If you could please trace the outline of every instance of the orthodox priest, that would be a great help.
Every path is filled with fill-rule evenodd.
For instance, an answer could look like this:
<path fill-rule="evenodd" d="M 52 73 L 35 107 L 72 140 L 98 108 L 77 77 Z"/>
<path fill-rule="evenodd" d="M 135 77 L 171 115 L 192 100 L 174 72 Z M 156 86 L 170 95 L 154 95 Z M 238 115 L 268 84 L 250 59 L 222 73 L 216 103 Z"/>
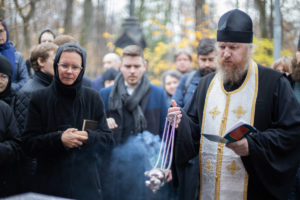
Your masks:
<path fill-rule="evenodd" d="M 269 68 L 263 67 L 255 63 L 251 58 L 252 50 L 253 27 L 251 18 L 245 13 L 237 9 L 224 13 L 218 22 L 217 41 L 217 72 L 201 79 L 192 99 L 182 111 L 173 100 L 172 105 L 168 112 L 176 112 L 178 117 L 175 150 L 175 162 L 177 167 L 199 154 L 200 170 L 200 190 L 199 199 L 208 200 L 213 199 L 217 200 L 248 199 L 258 200 L 263 199 L 287 199 L 292 184 L 295 177 L 300 157 L 300 106 L 290 86 L 288 81 L 284 75 Z M 257 133 L 250 134 L 238 141 L 227 144 L 209 141 L 205 137 L 201 137 L 201 133 L 208 133 L 222 136 L 228 129 L 241 120 L 257 128 Z M 180 174 L 175 174 L 180 180 Z M 176 168 L 172 171 L 176 173 Z"/>

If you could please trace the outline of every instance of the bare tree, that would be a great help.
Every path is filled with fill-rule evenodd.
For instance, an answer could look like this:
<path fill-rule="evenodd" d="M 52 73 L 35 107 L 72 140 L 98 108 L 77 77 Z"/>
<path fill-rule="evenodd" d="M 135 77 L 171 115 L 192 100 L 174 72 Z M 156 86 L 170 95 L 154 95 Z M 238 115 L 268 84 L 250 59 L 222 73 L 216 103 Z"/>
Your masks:
<path fill-rule="evenodd" d="M 106 48 L 106 43 L 103 37 L 102 36 L 103 34 L 106 30 L 106 24 L 105 5 L 105 0 L 101 0 L 103 1 L 101 3 L 100 0 L 98 0 L 97 4 L 96 21 L 96 38 L 95 36 L 96 43 L 93 43 L 97 46 L 93 47 L 96 49 L 96 54 L 97 58 L 99 58 L 97 63 L 95 63 L 96 67 L 95 68 L 95 74 L 100 74 L 101 70 L 100 66 L 102 66 L 102 59 L 104 56 L 106 52 L 105 50 Z"/>
<path fill-rule="evenodd" d="M 15 6 L 19 14 L 23 21 L 23 25 L 24 43 L 26 48 L 29 49 L 31 45 L 31 38 L 29 32 L 29 23 L 34 14 L 36 7 L 36 3 L 40 0 L 30 0 L 28 4 L 27 3 L 24 7 L 20 7 L 19 2 L 18 0 L 14 0 Z M 26 7 L 29 6 L 29 8 L 27 13 L 25 16 L 24 11 L 25 7 Z"/>
<path fill-rule="evenodd" d="M 194 1 L 195 5 L 195 21 L 196 19 L 195 26 L 195 30 L 199 30 L 199 28 L 196 28 L 200 25 L 206 20 L 205 17 L 205 13 L 203 7 L 205 3 L 205 0 L 196 0 Z"/>
<path fill-rule="evenodd" d="M 0 0 L 0 19 L 4 19 L 5 17 L 5 0 Z"/>
<path fill-rule="evenodd" d="M 267 19 L 266 8 L 267 0 L 254 0 L 255 5 L 258 9 L 260 17 L 259 18 L 259 22 L 261 37 L 266 38 L 268 37 L 268 26 Z"/>
<path fill-rule="evenodd" d="M 93 12 L 93 7 L 92 0 L 85 0 L 84 2 L 84 6 L 83 19 L 81 27 L 80 42 L 81 45 L 84 46 L 87 44 L 89 35 L 89 30 L 91 22 L 91 20 Z"/>
<path fill-rule="evenodd" d="M 66 0 L 66 8 L 64 20 L 64 33 L 67 34 L 72 33 L 72 29 L 73 21 L 72 23 L 73 13 L 73 6 L 74 0 Z"/>

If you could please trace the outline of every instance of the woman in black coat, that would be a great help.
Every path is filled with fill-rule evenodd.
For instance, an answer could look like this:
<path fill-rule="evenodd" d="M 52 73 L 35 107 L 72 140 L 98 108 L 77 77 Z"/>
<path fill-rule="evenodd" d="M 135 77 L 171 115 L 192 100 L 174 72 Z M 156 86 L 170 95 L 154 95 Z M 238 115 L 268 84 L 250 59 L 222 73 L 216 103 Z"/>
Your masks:
<path fill-rule="evenodd" d="M 37 158 L 36 184 L 35 191 L 41 193 L 69 198 L 82 199 L 102 199 L 102 185 L 101 180 L 105 162 L 104 159 L 110 147 L 113 143 L 112 135 L 107 125 L 105 112 L 102 100 L 99 94 L 94 90 L 82 87 L 82 79 L 86 65 L 86 53 L 79 45 L 68 43 L 58 49 L 54 62 L 54 80 L 48 88 L 34 92 L 30 101 L 27 121 L 25 126 L 24 139 L 24 149 L 30 155 Z M 98 121 L 96 129 L 81 130 L 84 119 Z"/>
<path fill-rule="evenodd" d="M 18 136 L 18 131 L 16 121 L 13 112 L 12 108 L 10 106 L 12 99 L 11 87 L 11 83 L 12 67 L 10 63 L 5 57 L 0 55 L 0 197 L 4 197 L 9 195 L 16 194 L 19 190 L 18 177 L 19 173 L 18 169 L 18 165 L 20 157 L 20 150 Z"/>
<path fill-rule="evenodd" d="M 14 115 L 11 108 L 4 102 L 0 99 L 0 159 L 0 197 L 4 197 L 9 196 L 15 194 L 19 192 L 18 166 L 18 162 L 20 158 L 20 150 L 18 135 L 18 131 Z"/>

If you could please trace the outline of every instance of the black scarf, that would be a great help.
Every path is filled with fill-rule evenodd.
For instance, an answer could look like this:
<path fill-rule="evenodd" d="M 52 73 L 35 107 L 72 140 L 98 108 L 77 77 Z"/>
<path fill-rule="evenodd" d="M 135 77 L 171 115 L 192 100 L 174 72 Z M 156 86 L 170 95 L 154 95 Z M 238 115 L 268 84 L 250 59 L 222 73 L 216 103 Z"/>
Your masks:
<path fill-rule="evenodd" d="M 147 123 L 141 107 L 140 103 L 145 95 L 150 89 L 150 82 L 146 75 L 144 74 L 141 79 L 140 82 L 135 89 L 132 95 L 128 95 L 124 81 L 123 75 L 120 73 L 116 78 L 114 82 L 114 85 L 110 94 L 109 99 L 109 110 L 122 110 L 123 105 L 128 111 L 132 112 L 135 124 L 135 130 L 137 133 L 142 131 L 147 127 Z"/>
<path fill-rule="evenodd" d="M 40 71 L 36 71 L 38 72 L 35 72 L 34 77 L 34 79 L 36 79 L 42 83 L 43 85 L 48 86 L 50 85 L 53 79 L 53 77 L 49 75 L 47 75 L 47 74 Z"/>

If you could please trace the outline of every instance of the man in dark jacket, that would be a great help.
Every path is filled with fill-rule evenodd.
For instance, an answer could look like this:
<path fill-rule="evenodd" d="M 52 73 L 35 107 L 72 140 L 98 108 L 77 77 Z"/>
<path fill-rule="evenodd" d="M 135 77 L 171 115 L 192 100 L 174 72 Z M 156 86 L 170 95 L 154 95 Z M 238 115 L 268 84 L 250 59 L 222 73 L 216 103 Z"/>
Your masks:
<path fill-rule="evenodd" d="M 82 86 L 82 79 L 86 65 L 86 53 L 80 46 L 72 43 L 68 43 L 58 48 L 54 63 L 54 79 L 51 85 L 47 88 L 35 91 L 32 95 L 28 110 L 28 115 L 23 138 L 25 151 L 33 157 L 37 158 L 37 166 L 35 184 L 35 191 L 41 193 L 70 198 L 79 199 L 102 199 L 102 185 L 101 181 L 104 170 L 105 158 L 106 153 L 113 142 L 111 133 L 107 125 L 105 112 L 103 103 L 99 94 L 93 90 Z M 83 129 L 83 124 L 84 120 L 92 120 L 96 122 L 96 127 Z"/>
<path fill-rule="evenodd" d="M 154 134 L 161 134 L 163 130 L 164 121 L 167 111 L 167 104 L 164 92 L 160 87 L 152 85 L 146 75 L 146 63 L 145 63 L 142 50 L 137 46 L 131 45 L 124 48 L 122 56 L 122 62 L 120 70 L 121 72 L 115 79 L 113 86 L 100 90 L 100 93 L 104 101 L 105 108 L 109 118 L 108 121 L 109 126 L 113 131 L 115 139 L 118 144 L 122 143 L 127 140 L 129 136 L 134 135 L 143 131 L 146 130 Z"/>
<path fill-rule="evenodd" d="M 31 65 L 35 72 L 32 78 L 28 80 L 26 84 L 17 92 L 14 110 L 15 115 L 20 133 L 22 134 L 24 130 L 25 122 L 27 115 L 28 107 L 32 92 L 37 90 L 42 89 L 50 85 L 52 81 L 54 73 L 53 62 L 58 46 L 53 43 L 47 43 L 43 43 L 38 45 L 32 50 L 30 58 L 32 65 Z M 23 192 L 31 191 L 31 187 L 30 182 L 35 171 L 36 164 L 35 160 L 33 160 L 25 156 L 22 160 L 22 177 L 23 175 L 22 182 Z"/>
<path fill-rule="evenodd" d="M 162 133 L 167 110 L 167 104 L 165 94 L 162 88 L 152 85 L 146 75 L 146 65 L 141 48 L 135 45 L 131 45 L 123 48 L 122 62 L 119 75 L 116 78 L 113 86 L 99 90 L 104 101 L 106 111 L 109 117 L 108 122 L 110 128 L 113 129 L 113 134 L 117 144 L 124 144 L 130 136 L 135 136 L 145 130 L 157 135 Z M 124 174 L 137 174 L 137 171 L 141 171 L 142 169 L 126 168 L 126 165 L 120 165 L 120 171 L 115 172 L 112 168 L 113 179 L 114 183 L 113 188 L 114 188 L 113 193 L 107 199 L 117 200 L 120 199 L 128 199 L 132 200 L 158 198 L 151 196 L 151 191 L 144 186 L 142 190 L 136 191 L 140 186 L 138 181 L 129 186 L 127 182 L 119 182 L 119 176 L 124 176 Z M 128 157 L 132 157 L 131 153 Z"/>
<path fill-rule="evenodd" d="M 198 85 L 200 78 L 210 73 L 215 71 L 216 67 L 215 56 L 216 58 L 215 44 L 215 40 L 213 39 L 205 38 L 199 41 L 199 46 L 197 47 L 198 65 L 199 68 L 196 70 L 183 75 L 180 80 L 180 82 L 172 98 L 176 101 L 177 105 L 183 108 L 192 97 L 193 94 Z"/>
<path fill-rule="evenodd" d="M 50 85 L 52 81 L 54 73 L 53 66 L 53 62 L 58 46 L 53 43 L 43 43 L 38 45 L 33 49 L 31 53 L 30 60 L 32 64 L 32 68 L 36 71 L 32 78 L 27 81 L 27 82 L 20 90 L 17 94 L 16 106 L 15 111 L 17 121 L 20 132 L 22 133 L 24 129 L 25 121 L 28 107 L 32 92 L 37 90 L 42 89 Z"/>

